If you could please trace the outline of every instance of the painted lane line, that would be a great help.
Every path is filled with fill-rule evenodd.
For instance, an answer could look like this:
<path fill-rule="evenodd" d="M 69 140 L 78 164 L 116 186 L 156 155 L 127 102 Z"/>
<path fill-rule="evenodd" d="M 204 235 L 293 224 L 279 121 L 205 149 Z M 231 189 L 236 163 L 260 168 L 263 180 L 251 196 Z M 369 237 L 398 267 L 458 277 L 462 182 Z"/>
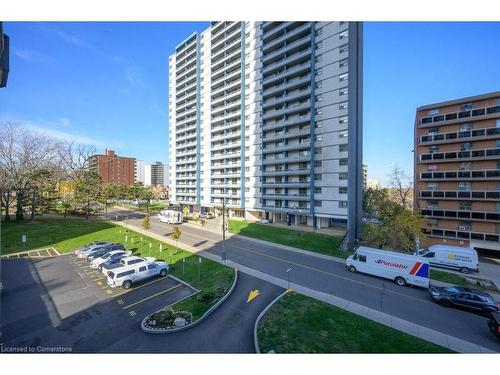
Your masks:
<path fill-rule="evenodd" d="M 133 289 L 126 290 L 122 292 L 116 294 L 115 297 L 117 297 L 125 294 L 130 293 L 141 288 L 152 284 L 161 281 L 165 279 L 163 278 L 159 278 L 157 279 L 152 281 L 138 286 L 133 288 Z"/>
<path fill-rule="evenodd" d="M 182 286 L 182 284 L 177 284 L 172 287 L 144 298 L 140 300 L 128 305 L 124 307 L 123 308 L 123 309 L 127 309 L 136 305 L 144 302 L 152 298 L 153 298 Z"/>
<path fill-rule="evenodd" d="M 433 302 L 429 301 L 402 293 L 373 285 L 329 272 L 299 263 L 271 255 L 262 253 L 244 248 L 231 244 L 226 244 L 226 247 L 231 247 L 237 249 L 257 255 L 266 257 L 285 263 L 293 265 L 316 272 L 324 274 L 334 278 L 341 279 L 347 281 L 356 283 L 363 286 L 372 288 L 404 297 L 426 303 L 433 304 Z M 199 239 L 205 239 L 197 235 L 189 234 Z"/>

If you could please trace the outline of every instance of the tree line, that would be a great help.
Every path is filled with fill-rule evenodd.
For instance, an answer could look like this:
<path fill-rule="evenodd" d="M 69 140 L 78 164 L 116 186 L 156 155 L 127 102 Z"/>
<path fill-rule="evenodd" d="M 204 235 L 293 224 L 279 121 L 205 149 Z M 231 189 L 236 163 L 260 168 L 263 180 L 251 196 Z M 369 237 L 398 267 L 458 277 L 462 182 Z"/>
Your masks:
<path fill-rule="evenodd" d="M 83 214 L 88 218 L 90 214 L 106 212 L 109 206 L 118 200 L 134 200 L 148 208 L 151 201 L 158 198 L 157 194 L 151 187 L 144 187 L 140 181 L 129 187 L 113 183 L 103 183 L 98 173 L 90 169 L 91 156 L 97 154 L 94 146 L 67 141 L 61 141 L 11 122 L 1 122 L 0 127 L 0 202 L 4 221 L 11 220 L 11 211 L 15 211 L 15 220 L 25 220 L 25 212 L 29 212 L 30 218 L 34 219 L 35 213 L 56 212 L 66 214 Z"/>

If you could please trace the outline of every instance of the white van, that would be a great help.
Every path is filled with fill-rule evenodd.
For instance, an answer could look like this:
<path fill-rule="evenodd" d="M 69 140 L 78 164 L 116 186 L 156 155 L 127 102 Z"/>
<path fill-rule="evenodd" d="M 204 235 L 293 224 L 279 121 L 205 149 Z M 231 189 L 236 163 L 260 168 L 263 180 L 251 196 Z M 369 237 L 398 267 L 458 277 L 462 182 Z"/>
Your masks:
<path fill-rule="evenodd" d="M 428 261 L 420 257 L 396 252 L 360 246 L 353 255 L 346 258 L 346 265 L 351 272 L 360 272 L 396 281 L 396 285 L 403 286 L 407 284 L 428 288 L 429 286 L 429 265 Z"/>
<path fill-rule="evenodd" d="M 169 224 L 181 224 L 183 221 L 183 216 L 182 212 L 180 212 L 172 210 L 162 210 L 157 216 L 159 222 L 161 222 Z"/>
<path fill-rule="evenodd" d="M 457 269 L 466 274 L 472 271 L 479 272 L 478 259 L 478 255 L 476 250 L 472 248 L 459 247 L 446 245 L 437 244 L 429 247 L 429 248 L 420 250 L 418 254 L 422 257 L 427 259 L 432 266 L 455 269 Z"/>
<path fill-rule="evenodd" d="M 125 289 L 131 288 L 132 284 L 140 281 L 158 276 L 164 277 L 168 274 L 169 267 L 165 262 L 161 261 L 152 262 L 148 261 L 127 267 L 122 267 L 112 271 L 109 271 L 107 277 L 107 282 L 110 287 L 122 287 Z"/>

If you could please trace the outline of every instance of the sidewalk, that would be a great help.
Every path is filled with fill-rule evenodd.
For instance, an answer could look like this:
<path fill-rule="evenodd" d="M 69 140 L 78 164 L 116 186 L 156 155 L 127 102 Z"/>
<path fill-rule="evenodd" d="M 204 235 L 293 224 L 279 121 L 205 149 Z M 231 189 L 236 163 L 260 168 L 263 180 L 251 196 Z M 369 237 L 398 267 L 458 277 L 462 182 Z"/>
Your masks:
<path fill-rule="evenodd" d="M 291 282 L 290 287 L 299 293 L 322 301 L 346 310 L 397 330 L 423 339 L 461 353 L 496 353 L 487 348 L 460 339 L 416 324 L 393 316 L 326 293 L 320 292 Z M 286 289 L 288 285 L 287 281 L 236 263 L 232 261 L 228 261 L 228 265 L 250 275 Z M 158 235 L 138 227 L 118 221 L 116 224 L 175 246 L 175 242 L 167 237 Z M 181 244 L 182 249 L 222 264 L 220 257 L 187 245 Z M 329 257 L 331 260 L 344 262 L 344 260 L 339 258 Z M 316 256 L 326 257 L 328 256 L 312 253 Z M 294 249 L 301 252 L 304 250 Z M 196 224 L 191 225 L 198 227 Z M 257 241 L 262 240 L 250 239 Z"/>

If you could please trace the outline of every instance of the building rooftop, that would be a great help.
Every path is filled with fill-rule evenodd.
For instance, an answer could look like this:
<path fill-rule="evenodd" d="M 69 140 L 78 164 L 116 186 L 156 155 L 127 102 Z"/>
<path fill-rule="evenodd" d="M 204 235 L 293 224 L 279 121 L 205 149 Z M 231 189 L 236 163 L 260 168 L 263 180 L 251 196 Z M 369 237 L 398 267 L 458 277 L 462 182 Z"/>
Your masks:
<path fill-rule="evenodd" d="M 473 96 L 447 101 L 430 104 L 422 106 L 417 108 L 418 111 L 423 110 L 427 110 L 436 108 L 441 107 L 454 105 L 467 103 L 498 97 L 500 97 L 500 91 L 497 91 L 484 94 Z"/>

